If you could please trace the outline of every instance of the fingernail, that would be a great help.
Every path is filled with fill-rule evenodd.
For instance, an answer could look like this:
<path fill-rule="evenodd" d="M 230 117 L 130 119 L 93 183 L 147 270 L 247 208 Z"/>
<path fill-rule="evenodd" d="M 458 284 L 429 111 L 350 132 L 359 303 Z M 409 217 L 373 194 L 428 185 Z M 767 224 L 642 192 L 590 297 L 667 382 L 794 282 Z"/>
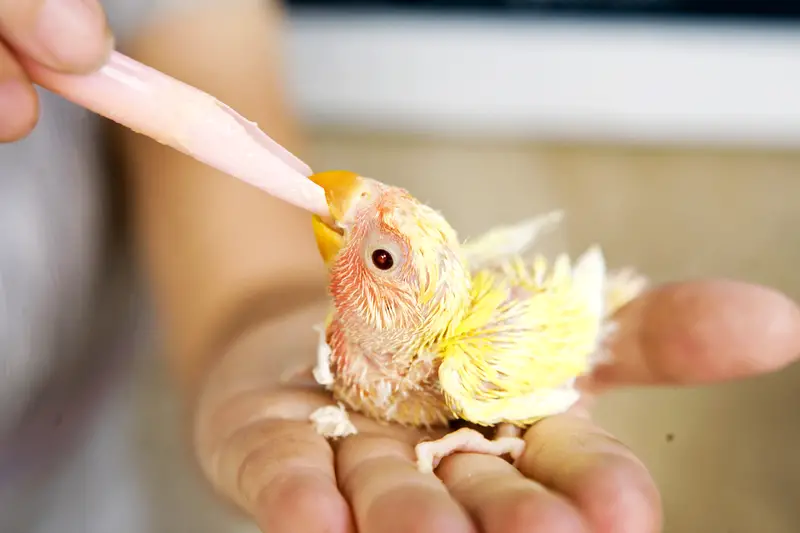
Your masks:
<path fill-rule="evenodd" d="M 29 133 L 36 121 L 37 116 L 36 101 L 31 87 L 20 80 L 14 79 L 0 81 L 0 141 L 5 142 L 16 140 Z"/>
<path fill-rule="evenodd" d="M 104 11 L 98 0 L 45 0 L 40 12 L 35 28 L 34 37 L 39 43 L 32 43 L 33 48 L 39 48 L 44 58 L 38 58 L 52 68 L 71 71 L 81 72 L 100 67 L 113 47 L 113 37 L 108 27 Z"/>

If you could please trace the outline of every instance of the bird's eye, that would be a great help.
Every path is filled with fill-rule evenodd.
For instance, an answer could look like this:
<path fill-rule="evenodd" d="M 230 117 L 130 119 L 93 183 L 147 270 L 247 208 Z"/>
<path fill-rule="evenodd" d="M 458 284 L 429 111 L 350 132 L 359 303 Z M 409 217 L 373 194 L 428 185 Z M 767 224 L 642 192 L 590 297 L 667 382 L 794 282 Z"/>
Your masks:
<path fill-rule="evenodd" d="M 367 237 L 363 250 L 363 260 L 365 265 L 374 275 L 383 276 L 389 275 L 393 276 L 395 272 L 402 269 L 405 262 L 404 249 L 392 239 L 381 234 L 375 234 Z"/>
<path fill-rule="evenodd" d="M 374 266 L 380 270 L 386 271 L 392 268 L 394 264 L 394 258 L 390 252 L 382 248 L 378 248 L 372 252 L 371 259 Z"/>

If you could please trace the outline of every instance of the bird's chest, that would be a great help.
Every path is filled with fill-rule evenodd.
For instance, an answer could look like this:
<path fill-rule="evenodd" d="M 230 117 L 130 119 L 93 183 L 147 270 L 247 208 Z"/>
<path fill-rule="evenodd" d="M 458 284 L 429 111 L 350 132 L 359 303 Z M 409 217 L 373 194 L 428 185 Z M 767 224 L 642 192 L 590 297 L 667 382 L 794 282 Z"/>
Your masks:
<path fill-rule="evenodd" d="M 388 343 L 371 342 L 357 343 L 348 337 L 335 319 L 328 328 L 327 340 L 331 350 L 330 366 L 333 377 L 333 391 L 335 398 L 354 410 L 372 418 L 406 425 L 425 427 L 444 425 L 451 419 L 450 411 L 447 407 L 438 384 L 438 359 L 432 355 L 421 353 L 411 353 L 400 347 L 392 349 Z"/>

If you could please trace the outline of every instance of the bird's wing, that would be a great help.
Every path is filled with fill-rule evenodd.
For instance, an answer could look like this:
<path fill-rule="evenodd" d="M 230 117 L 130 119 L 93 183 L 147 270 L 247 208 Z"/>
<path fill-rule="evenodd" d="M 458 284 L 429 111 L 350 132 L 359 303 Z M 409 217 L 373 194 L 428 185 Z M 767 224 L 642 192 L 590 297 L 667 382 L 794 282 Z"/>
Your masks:
<path fill-rule="evenodd" d="M 475 276 L 474 306 L 469 315 L 441 346 L 442 361 L 439 371 L 440 384 L 450 406 L 456 416 L 477 424 L 492 425 L 502 422 L 525 424 L 542 417 L 565 411 L 580 398 L 573 385 L 576 378 L 590 370 L 593 356 L 597 350 L 605 314 L 605 290 L 606 270 L 603 256 L 599 248 L 591 248 L 573 264 L 566 256 L 560 256 L 550 268 L 541 256 L 529 264 L 520 260 L 510 263 L 509 272 L 504 277 L 484 270 Z"/>
<path fill-rule="evenodd" d="M 649 286 L 649 280 L 643 275 L 631 268 L 626 268 L 615 271 L 609 273 L 606 280 L 606 315 L 610 317 L 617 311 L 642 293 Z"/>
<path fill-rule="evenodd" d="M 473 239 L 466 240 L 462 248 L 463 254 L 471 270 L 475 272 L 496 266 L 514 257 L 522 256 L 532 248 L 541 234 L 554 228 L 563 220 L 563 211 L 553 211 L 513 224 L 494 228 Z"/>
<path fill-rule="evenodd" d="M 560 210 L 556 210 L 509 225 L 494 228 L 463 244 L 462 251 L 471 271 L 477 273 L 483 270 L 494 270 L 508 275 L 509 269 L 520 268 L 519 258 L 531 253 L 540 236 L 547 231 L 551 231 L 563 221 L 564 213 Z M 633 269 L 628 268 L 609 272 L 606 279 L 606 314 L 611 315 L 645 290 L 649 283 L 648 279 Z M 523 271 L 529 267 L 523 265 Z"/>

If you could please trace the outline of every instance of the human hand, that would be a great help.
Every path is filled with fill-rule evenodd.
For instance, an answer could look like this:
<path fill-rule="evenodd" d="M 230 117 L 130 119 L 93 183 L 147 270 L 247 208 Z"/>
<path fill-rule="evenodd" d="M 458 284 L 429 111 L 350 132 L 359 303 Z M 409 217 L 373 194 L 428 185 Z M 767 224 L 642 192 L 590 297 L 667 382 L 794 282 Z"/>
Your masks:
<path fill-rule="evenodd" d="M 200 447 L 205 469 L 218 488 L 251 513 L 264 532 L 405 533 L 409 532 L 454 533 L 656 533 L 661 527 L 660 497 L 646 468 L 629 449 L 591 422 L 586 402 L 570 413 L 545 419 L 526 431 L 527 449 L 515 468 L 498 457 L 461 453 L 443 459 L 434 477 L 417 472 L 413 448 L 421 434 L 352 416 L 361 433 L 332 445 L 314 432 L 307 420 L 315 408 L 331 403 L 325 394 L 294 388 L 258 389 L 238 394 L 204 421 L 207 428 L 216 428 L 216 438 Z M 800 310 L 788 298 L 767 289 L 735 282 L 710 281 L 663 285 L 645 294 L 618 312 L 619 330 L 610 344 L 615 362 L 598 369 L 584 384 L 593 393 L 623 385 L 696 384 L 741 378 L 776 370 L 792 362 L 800 352 Z"/>
<path fill-rule="evenodd" d="M 104 12 L 98 0 L 0 0 L 0 142 L 15 141 L 27 135 L 38 121 L 38 103 L 35 91 L 18 57 L 23 57 L 59 72 L 76 73 L 87 73 L 101 67 L 113 46 L 113 39 L 107 26 Z"/>

